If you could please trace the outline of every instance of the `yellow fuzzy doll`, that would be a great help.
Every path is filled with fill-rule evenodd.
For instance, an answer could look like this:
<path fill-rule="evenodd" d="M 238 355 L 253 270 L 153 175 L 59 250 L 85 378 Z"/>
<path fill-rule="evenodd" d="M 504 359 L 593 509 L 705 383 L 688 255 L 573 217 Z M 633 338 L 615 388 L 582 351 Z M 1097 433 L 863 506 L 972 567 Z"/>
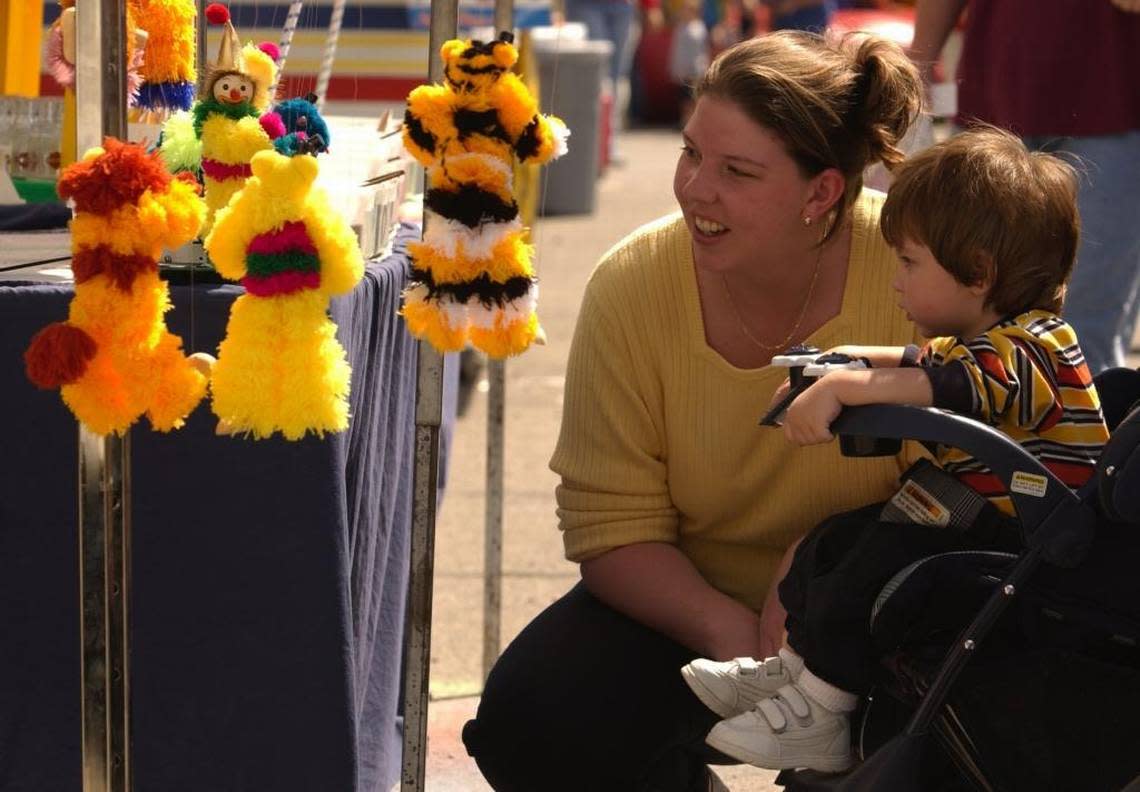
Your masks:
<path fill-rule="evenodd" d="M 427 170 L 429 186 L 424 202 L 428 211 L 424 241 L 409 246 L 413 267 L 412 283 L 405 293 L 402 313 L 411 332 L 442 351 L 459 350 L 468 342 L 497 359 L 522 352 L 542 333 L 535 312 L 537 288 L 526 231 L 520 223 L 512 189 L 512 168 L 515 160 L 542 164 L 565 153 L 568 131 L 559 118 L 538 114 L 536 101 L 519 78 L 510 71 L 518 57 L 510 32 L 491 42 L 451 40 L 441 47 L 446 82 L 417 88 L 409 96 L 404 125 L 404 146 Z"/>
<path fill-rule="evenodd" d="M 213 410 L 220 420 L 219 431 L 250 434 L 264 439 L 279 430 L 288 440 L 299 440 L 308 431 L 320 435 L 347 429 L 350 369 L 327 312 L 330 296 L 349 292 L 363 275 L 363 262 L 353 230 L 330 208 L 325 194 L 313 186 L 319 169 L 315 158 L 306 154 L 289 157 L 270 151 L 256 154 L 251 163 L 253 175 L 229 205 L 220 211 L 204 244 L 220 275 L 242 283 L 247 292 L 235 301 L 211 380 Z"/>
<path fill-rule="evenodd" d="M 202 170 L 208 216 L 202 233 L 208 232 L 214 216 L 243 185 L 250 174 L 250 161 L 257 152 L 273 148 L 273 140 L 286 132 L 279 115 L 267 111 L 271 100 L 270 90 L 276 81 L 277 46 L 270 43 L 241 45 L 226 8 L 219 4 L 211 4 L 206 10 L 208 20 L 224 26 L 218 58 L 204 84 L 200 98 L 188 113 L 177 113 L 164 125 L 161 152 L 171 170 Z"/>
<path fill-rule="evenodd" d="M 123 433 L 145 412 L 155 430 L 177 429 L 204 395 L 210 358 L 188 359 L 181 350 L 181 340 L 166 330 L 162 315 L 170 307 L 167 285 L 159 279 L 156 261 L 163 248 L 176 247 L 195 237 L 205 212 L 193 186 L 169 176 L 156 156 L 147 154 L 142 147 L 107 138 L 103 147 L 90 149 L 79 162 L 64 170 L 57 186 L 61 197 L 74 202 L 76 214 L 71 223 L 75 288 L 68 321 L 50 325 L 36 334 L 24 356 L 28 377 L 42 389 L 60 388 L 64 402 L 84 425 L 97 434 Z"/>

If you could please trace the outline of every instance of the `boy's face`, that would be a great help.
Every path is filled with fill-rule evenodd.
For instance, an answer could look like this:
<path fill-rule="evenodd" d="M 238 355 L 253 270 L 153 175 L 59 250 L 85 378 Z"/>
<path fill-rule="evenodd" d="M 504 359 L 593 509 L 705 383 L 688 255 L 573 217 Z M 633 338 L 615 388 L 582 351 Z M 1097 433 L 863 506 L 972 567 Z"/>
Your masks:
<path fill-rule="evenodd" d="M 899 266 L 891 286 L 899 293 L 899 304 L 915 324 L 921 334 L 927 337 L 959 336 L 968 339 L 977 336 L 994 323 L 993 314 L 984 304 L 989 287 L 984 284 L 964 285 L 942 267 L 927 246 L 906 238 L 895 251 L 899 259 Z"/>

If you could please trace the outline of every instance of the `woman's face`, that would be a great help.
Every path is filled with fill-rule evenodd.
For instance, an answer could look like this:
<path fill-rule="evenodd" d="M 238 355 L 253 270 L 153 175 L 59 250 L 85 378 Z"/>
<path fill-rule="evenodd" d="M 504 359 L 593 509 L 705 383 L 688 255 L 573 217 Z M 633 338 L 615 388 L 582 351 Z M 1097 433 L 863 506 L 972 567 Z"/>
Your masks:
<path fill-rule="evenodd" d="M 804 209 L 812 190 L 811 180 L 804 178 L 779 137 L 751 119 L 733 101 L 707 96 L 700 98 L 683 132 L 684 145 L 675 170 L 674 192 L 693 240 L 695 266 L 714 272 L 726 272 L 756 266 L 758 251 L 777 249 L 791 241 L 815 237 L 805 233 L 803 222 Z"/>

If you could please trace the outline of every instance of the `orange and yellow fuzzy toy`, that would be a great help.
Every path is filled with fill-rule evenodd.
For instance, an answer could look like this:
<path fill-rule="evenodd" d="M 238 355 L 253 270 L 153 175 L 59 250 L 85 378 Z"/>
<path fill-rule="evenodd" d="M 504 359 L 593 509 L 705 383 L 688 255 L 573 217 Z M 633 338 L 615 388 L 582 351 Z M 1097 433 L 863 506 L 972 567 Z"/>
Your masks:
<path fill-rule="evenodd" d="M 460 350 L 468 341 L 494 358 L 522 353 L 541 333 L 536 314 L 537 288 L 526 231 L 520 223 L 512 185 L 513 161 L 545 163 L 565 153 L 568 131 L 559 118 L 538 114 L 536 101 L 521 80 L 509 70 L 519 59 L 510 32 L 491 42 L 451 40 L 443 44 L 441 53 L 445 68 L 445 83 L 416 88 L 409 95 L 404 127 L 405 148 L 427 169 L 429 186 L 424 200 L 428 212 L 424 241 L 409 246 L 413 267 L 412 283 L 405 293 L 402 312 L 410 331 L 442 351 Z"/>
<path fill-rule="evenodd" d="M 70 305 L 68 321 L 47 326 L 34 337 L 25 355 L 27 374 L 34 384 L 45 389 L 61 388 L 63 400 L 80 421 L 96 434 L 124 433 L 143 413 L 160 432 L 178 428 L 206 393 L 205 365 L 184 356 L 180 339 L 166 330 L 162 315 L 170 306 L 167 285 L 159 279 L 156 262 L 163 248 L 173 248 L 195 237 L 205 212 L 193 186 L 171 177 L 156 156 L 147 154 L 142 147 L 107 138 L 102 147 L 89 150 L 80 161 L 64 170 L 58 184 L 59 195 L 74 202 L 76 214 L 71 223 L 75 296 Z"/>
<path fill-rule="evenodd" d="M 347 429 L 350 369 L 327 312 L 330 296 L 349 292 L 363 276 L 363 262 L 353 230 L 329 205 L 325 194 L 313 186 L 319 170 L 316 159 L 309 155 L 286 157 L 274 151 L 258 152 L 251 162 L 253 175 L 231 202 L 217 214 L 215 224 L 204 244 L 219 274 L 242 283 L 247 292 L 234 302 L 211 381 L 212 407 L 219 420 L 219 432 L 250 433 L 259 440 L 280 431 L 288 440 L 298 440 L 308 431 L 318 435 Z"/>

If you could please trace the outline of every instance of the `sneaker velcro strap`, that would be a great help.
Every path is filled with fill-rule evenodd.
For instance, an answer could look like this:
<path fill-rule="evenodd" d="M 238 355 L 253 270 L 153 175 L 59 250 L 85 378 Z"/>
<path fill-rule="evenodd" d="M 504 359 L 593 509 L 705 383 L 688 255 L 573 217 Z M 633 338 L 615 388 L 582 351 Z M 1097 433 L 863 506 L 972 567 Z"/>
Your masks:
<path fill-rule="evenodd" d="M 756 710 L 768 723 L 774 733 L 780 734 L 786 729 L 788 722 L 782 710 L 774 699 L 761 699 L 756 706 Z"/>
<path fill-rule="evenodd" d="M 766 675 L 770 677 L 777 677 L 783 675 L 783 663 L 780 657 L 776 656 L 772 656 L 765 659 L 761 665 Z"/>
<path fill-rule="evenodd" d="M 810 707 L 803 693 L 793 684 L 780 687 L 777 692 L 776 697 L 785 703 L 795 717 L 801 721 L 810 718 L 811 712 Z"/>
<path fill-rule="evenodd" d="M 786 685 L 781 687 L 775 696 L 767 699 L 762 699 L 757 702 L 755 709 L 768 723 L 774 733 L 778 734 L 783 732 L 789 726 L 789 716 L 802 726 L 808 725 L 812 722 L 810 706 L 803 693 L 793 685 Z"/>
<path fill-rule="evenodd" d="M 749 657 L 738 657 L 733 660 L 737 665 L 740 674 L 745 675 L 756 675 L 761 665 L 753 658 Z"/>

